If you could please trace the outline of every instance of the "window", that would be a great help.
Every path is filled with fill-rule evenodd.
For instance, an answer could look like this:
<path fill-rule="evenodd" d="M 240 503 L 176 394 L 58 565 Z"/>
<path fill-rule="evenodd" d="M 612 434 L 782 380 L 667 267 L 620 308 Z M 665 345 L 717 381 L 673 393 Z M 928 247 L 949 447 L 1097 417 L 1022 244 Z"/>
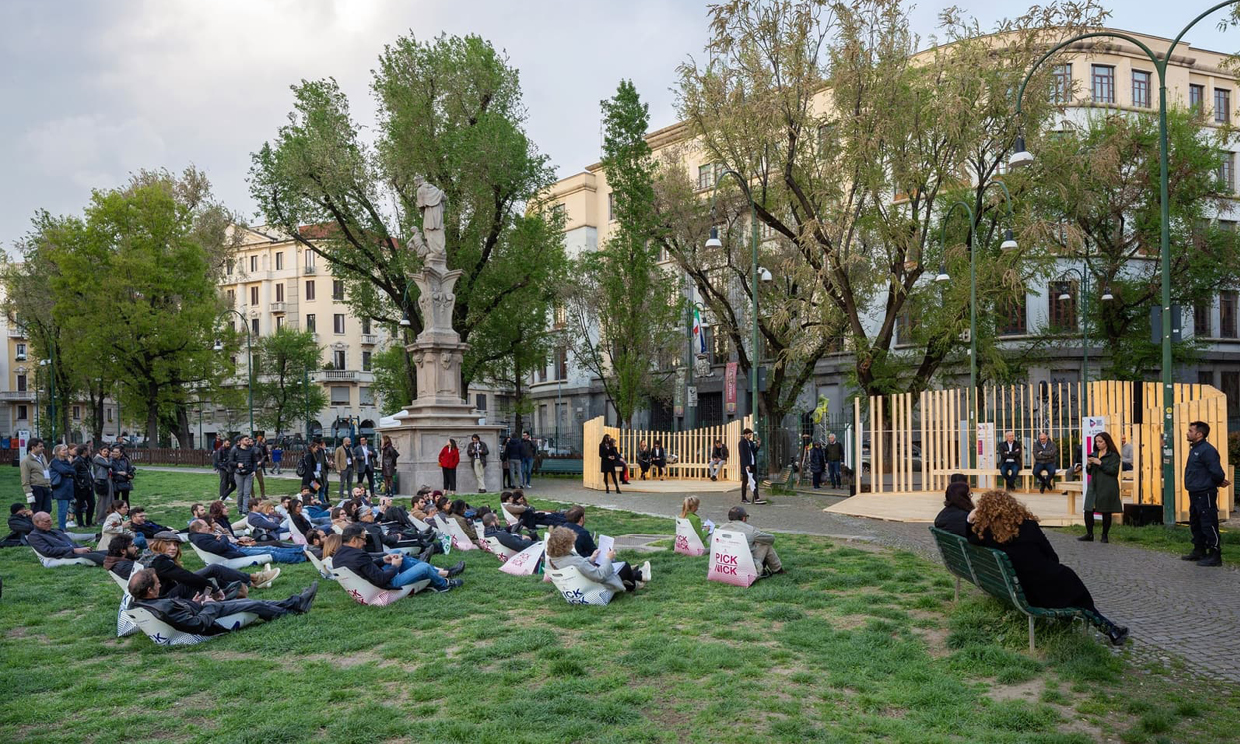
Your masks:
<path fill-rule="evenodd" d="M 567 311 L 565 307 L 561 305 L 557 305 L 554 309 L 554 328 L 558 330 L 562 329 L 566 326 L 567 320 Z"/>
<path fill-rule="evenodd" d="M 1051 102 L 1057 104 L 1069 103 L 1070 99 L 1072 83 L 1072 68 L 1071 64 L 1060 64 L 1054 68 L 1052 74 L 1053 84 L 1051 96 Z"/>
<path fill-rule="evenodd" d="M 75 420 L 81 420 L 81 406 L 75 404 L 72 408 L 72 418 Z"/>
<path fill-rule="evenodd" d="M 330 400 L 332 405 L 350 405 L 350 388 L 347 386 L 332 386 L 330 389 Z"/>
<path fill-rule="evenodd" d="M 250 259 L 250 272 L 257 272 L 258 268 L 258 255 L 253 255 L 249 257 Z"/>
<path fill-rule="evenodd" d="M 226 297 L 229 307 L 236 307 L 236 293 L 234 289 L 230 289 L 226 291 Z"/>
<path fill-rule="evenodd" d="M 1203 301 L 1194 307 L 1193 324 L 1194 322 L 1194 336 L 1199 337 L 1209 337 L 1211 333 L 1211 306 L 1209 301 Z"/>
<path fill-rule="evenodd" d="M 284 323 L 285 317 L 282 315 L 276 315 L 275 318 L 275 327 L 277 331 L 284 328 Z"/>
<path fill-rule="evenodd" d="M 1235 418 L 1240 415 L 1240 372 L 1234 371 L 1221 371 L 1221 390 L 1227 398 L 1227 414 L 1229 418 Z"/>
<path fill-rule="evenodd" d="M 108 408 L 106 411 L 107 422 L 110 423 L 113 421 L 113 414 L 114 412 L 112 408 Z M 24 418 L 24 407 L 22 407 L 22 415 Z"/>
<path fill-rule="evenodd" d="M 1027 317 L 1026 298 L 1023 291 L 1019 297 L 1008 298 L 1007 302 L 1001 302 L 999 308 L 999 319 L 996 325 L 997 333 L 1002 336 L 1023 335 L 1027 333 Z"/>
<path fill-rule="evenodd" d="M 371 387 L 366 386 L 364 387 L 359 387 L 359 405 L 364 406 L 374 406 L 374 396 Z"/>
<path fill-rule="evenodd" d="M 556 379 L 562 381 L 567 379 L 567 351 L 563 347 L 557 350 L 556 366 L 557 368 Z"/>
<path fill-rule="evenodd" d="M 312 333 L 316 332 L 316 323 L 315 314 L 306 314 L 306 331 Z"/>
<path fill-rule="evenodd" d="M 546 382 L 548 378 L 547 373 L 547 367 L 544 363 L 544 365 L 540 366 L 537 373 L 538 382 Z"/>
<path fill-rule="evenodd" d="M 280 251 L 275 254 L 275 270 L 282 270 L 284 267 L 284 252 Z"/>
<path fill-rule="evenodd" d="M 1189 89 L 1189 103 L 1190 109 L 1194 109 L 1196 113 L 1201 113 L 1204 103 L 1204 85 L 1190 84 Z"/>
<path fill-rule="evenodd" d="M 1224 152 L 1220 165 L 1218 173 L 1220 181 L 1228 192 L 1235 192 L 1235 154 L 1231 152 Z"/>
<path fill-rule="evenodd" d="M 226 259 L 226 275 L 233 275 L 234 263 L 235 263 L 234 259 Z"/>
<path fill-rule="evenodd" d="M 1230 90 L 1215 88 L 1214 93 L 1214 120 L 1218 123 L 1230 123 Z"/>
<path fill-rule="evenodd" d="M 284 291 L 284 283 L 277 283 L 275 286 L 275 302 L 285 302 Z"/>
<path fill-rule="evenodd" d="M 333 365 L 338 370 L 342 370 L 346 369 L 347 360 L 346 357 L 346 351 L 342 349 L 333 350 Z"/>
<path fill-rule="evenodd" d="M 17 405 L 17 416 L 18 420 L 28 420 L 28 410 L 26 405 Z M 111 420 L 111 409 L 109 409 L 108 414 L 109 414 L 108 419 L 109 423 Z"/>
<path fill-rule="evenodd" d="M 1094 103 L 1115 103 L 1114 67 L 1105 65 L 1092 65 L 1092 91 Z"/>
<path fill-rule="evenodd" d="M 259 304 L 259 286 L 252 286 L 250 289 L 250 304 L 253 308 Z"/>
<path fill-rule="evenodd" d="M 15 344 L 15 357 L 16 361 L 25 361 L 27 357 L 27 344 L 20 342 Z"/>
<path fill-rule="evenodd" d="M 307 280 L 306 283 L 305 299 L 308 301 L 313 301 L 315 298 L 315 284 L 314 280 Z"/>
<path fill-rule="evenodd" d="M 371 371 L 371 363 L 372 353 L 369 351 L 363 351 L 361 356 L 362 360 L 362 371 Z"/>
<path fill-rule="evenodd" d="M 1237 293 L 1233 291 L 1225 291 L 1220 294 L 1220 328 L 1219 337 L 1224 338 L 1237 338 L 1237 320 L 1236 316 L 1237 302 Z"/>
<path fill-rule="evenodd" d="M 897 344 L 902 345 L 914 344 L 914 336 L 913 332 L 918 324 L 910 308 L 906 305 L 897 316 L 895 331 L 895 339 Z"/>
<path fill-rule="evenodd" d="M 1050 331 L 1068 331 L 1075 330 L 1077 326 L 1076 311 L 1076 289 L 1075 282 L 1069 281 L 1056 281 L 1048 284 L 1049 316 Z M 1068 294 L 1068 299 L 1060 299 L 1064 294 Z"/>
<path fill-rule="evenodd" d="M 1134 70 L 1132 74 L 1132 87 L 1133 107 L 1149 108 L 1151 105 L 1151 73 L 1144 71 L 1140 71 Z"/>
<path fill-rule="evenodd" d="M 27 387 L 27 376 L 24 374 L 18 374 L 16 377 L 16 387 L 18 392 L 26 392 L 28 388 Z"/>
<path fill-rule="evenodd" d="M 307 273 L 312 273 L 315 268 L 315 253 L 310 250 L 304 250 L 304 265 Z"/>
<path fill-rule="evenodd" d="M 613 191 L 608 194 L 608 217 L 609 221 L 615 221 L 615 195 Z"/>
<path fill-rule="evenodd" d="M 333 330 L 335 334 L 345 334 L 345 314 L 333 314 Z"/>
<path fill-rule="evenodd" d="M 371 334 L 371 321 L 369 317 L 361 319 L 362 333 L 366 335 Z"/>
<path fill-rule="evenodd" d="M 487 398 L 486 394 L 482 393 L 478 393 L 476 396 L 476 404 L 475 408 L 480 411 L 487 411 Z"/>
<path fill-rule="evenodd" d="M 344 300 L 344 289 L 343 280 L 333 280 L 332 291 L 332 299 L 337 301 Z"/>
<path fill-rule="evenodd" d="M 700 191 L 714 187 L 720 174 L 724 171 L 722 163 L 712 163 L 699 166 L 698 182 L 697 186 Z"/>
<path fill-rule="evenodd" d="M 259 318 L 253 318 L 251 322 L 251 327 L 252 335 L 256 336 L 260 334 Z"/>

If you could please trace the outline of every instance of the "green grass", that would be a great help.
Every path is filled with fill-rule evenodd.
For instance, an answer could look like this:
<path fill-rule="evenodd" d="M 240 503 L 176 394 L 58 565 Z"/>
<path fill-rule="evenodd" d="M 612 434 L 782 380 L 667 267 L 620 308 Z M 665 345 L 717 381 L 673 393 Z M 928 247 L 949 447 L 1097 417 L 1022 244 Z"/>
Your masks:
<path fill-rule="evenodd" d="M 953 608 L 951 582 L 943 569 L 910 553 L 864 550 L 809 536 L 783 535 L 778 545 L 788 573 L 745 590 L 704 580 L 705 560 L 664 552 L 651 555 L 655 579 L 640 595 L 618 597 L 608 608 L 570 607 L 537 577 L 519 578 L 500 573 L 492 556 L 475 552 L 435 558 L 440 564 L 466 558 L 465 588 L 450 593 L 417 595 L 385 609 L 360 607 L 331 582 L 323 582 L 312 613 L 255 626 L 194 647 L 156 648 L 144 635 L 114 638 L 119 588 L 97 568 L 42 569 L 28 549 L 0 550 L 0 569 L 7 588 L 0 612 L 0 741 L 61 742 L 183 741 L 240 742 L 300 741 L 537 742 L 1089 742 L 1105 737 L 1128 741 L 1227 742 L 1240 725 L 1235 686 L 1181 679 L 1178 671 L 1138 665 L 1077 628 L 1040 626 L 1038 656 L 1027 655 L 1024 619 L 971 592 Z M 145 472 L 140 475 L 134 503 L 148 506 L 157 522 L 183 525 L 189 505 L 214 493 L 213 475 Z M 610 534 L 670 532 L 670 520 L 591 509 L 588 527 Z M 283 598 L 315 578 L 309 564 L 286 566 L 274 589 L 255 592 L 256 598 Z M 16 472 L 2 471 L 0 483 L 17 494 Z"/>
<path fill-rule="evenodd" d="M 1177 525 L 1169 529 L 1161 525 L 1138 527 L 1123 525 L 1114 525 L 1109 534 L 1111 543 L 1130 544 L 1161 552 L 1183 555 L 1192 551 L 1191 531 L 1187 525 Z M 1240 565 L 1240 532 L 1228 529 L 1226 522 L 1220 528 L 1223 562 L 1229 565 Z M 1078 526 L 1063 528 L 1067 532 L 1077 535 L 1085 534 L 1084 526 Z M 1095 525 L 1095 540 L 1100 536 L 1100 525 Z"/>

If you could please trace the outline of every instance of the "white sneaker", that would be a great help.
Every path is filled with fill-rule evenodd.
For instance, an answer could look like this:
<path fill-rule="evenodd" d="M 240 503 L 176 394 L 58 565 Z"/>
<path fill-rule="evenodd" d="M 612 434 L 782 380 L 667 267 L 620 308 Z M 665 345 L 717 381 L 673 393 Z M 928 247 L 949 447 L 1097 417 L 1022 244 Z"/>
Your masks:
<path fill-rule="evenodd" d="M 74 528 L 77 526 L 75 521 L 71 519 L 66 521 L 66 528 Z"/>
<path fill-rule="evenodd" d="M 651 579 L 651 565 L 649 561 L 646 561 L 641 568 L 641 574 L 643 582 L 649 582 Z"/>

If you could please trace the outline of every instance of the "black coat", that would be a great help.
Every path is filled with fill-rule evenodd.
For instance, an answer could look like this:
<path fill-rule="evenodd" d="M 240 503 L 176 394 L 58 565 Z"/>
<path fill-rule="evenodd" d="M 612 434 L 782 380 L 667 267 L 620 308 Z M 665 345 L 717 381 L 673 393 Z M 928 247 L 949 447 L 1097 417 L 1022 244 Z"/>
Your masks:
<path fill-rule="evenodd" d="M 970 528 L 967 535 L 970 542 L 1000 550 L 1009 556 L 1030 606 L 1049 608 L 1085 607 L 1093 610 L 1093 601 L 1086 587 L 1072 569 L 1059 563 L 1058 557 L 1038 524 L 1031 520 L 1026 520 L 1020 525 L 1018 534 L 1009 542 L 1001 544 L 995 541 L 988 530 L 980 537 Z"/>
<path fill-rule="evenodd" d="M 740 463 L 742 468 L 752 468 L 756 466 L 756 454 L 760 446 L 749 439 L 742 438 L 739 443 Z"/>
<path fill-rule="evenodd" d="M 619 457 L 618 452 L 614 444 L 599 443 L 599 452 L 601 472 L 605 474 L 614 471 L 619 465 Z"/>
<path fill-rule="evenodd" d="M 842 442 L 838 441 L 832 442 L 826 442 L 824 451 L 826 459 L 830 462 L 842 462 L 844 459 L 844 450 Z"/>
<path fill-rule="evenodd" d="M 946 505 L 935 518 L 934 527 L 964 537 L 968 537 L 969 529 L 967 518 L 969 512 L 953 505 Z"/>
<path fill-rule="evenodd" d="M 1008 459 L 1012 459 L 1018 468 L 1022 467 L 1023 462 L 1023 450 L 1020 442 L 1015 440 L 1009 444 L 1006 440 L 999 443 L 997 450 L 997 459 L 1000 465 L 1005 464 Z"/>
<path fill-rule="evenodd" d="M 569 523 L 565 522 L 562 526 L 566 527 L 576 533 L 575 548 L 577 554 L 588 559 L 598 549 L 588 530 L 581 526 L 574 523 Z"/>
<path fill-rule="evenodd" d="M 667 455 L 664 447 L 657 445 L 651 448 L 650 456 L 653 465 L 661 468 L 666 466 L 667 462 Z"/>
<path fill-rule="evenodd" d="M 10 534 L 0 543 L 0 547 L 14 547 L 26 544 L 26 536 L 30 534 L 34 529 L 32 521 L 32 517 L 19 514 L 12 514 L 8 519 L 8 526 L 10 530 Z"/>
<path fill-rule="evenodd" d="M 820 446 L 812 446 L 809 455 L 809 465 L 811 472 L 820 473 L 825 470 L 826 462 L 826 457 L 824 449 Z"/>
<path fill-rule="evenodd" d="M 384 589 L 393 588 L 391 582 L 398 572 L 397 568 L 383 562 L 382 558 L 377 558 L 364 551 L 348 545 L 342 545 L 332 557 L 333 567 L 338 568 L 348 568 L 360 577 L 375 586 Z"/>
<path fill-rule="evenodd" d="M 245 554 L 235 548 L 231 542 L 224 538 L 218 538 L 211 534 L 205 533 L 190 533 L 189 540 L 194 546 L 203 551 L 217 555 L 226 559 L 231 559 L 245 557 Z"/>

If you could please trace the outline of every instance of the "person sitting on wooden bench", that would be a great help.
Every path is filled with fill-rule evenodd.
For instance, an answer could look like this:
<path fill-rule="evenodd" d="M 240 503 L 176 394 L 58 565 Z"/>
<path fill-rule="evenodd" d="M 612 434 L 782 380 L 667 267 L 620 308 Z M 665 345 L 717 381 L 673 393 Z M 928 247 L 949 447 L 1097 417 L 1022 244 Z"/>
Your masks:
<path fill-rule="evenodd" d="M 263 620 L 271 620 L 291 613 L 304 614 L 310 610 L 317 592 L 318 582 L 313 582 L 305 591 L 278 602 L 243 599 L 237 600 L 222 600 L 214 598 L 223 594 L 217 591 L 209 593 L 204 591 L 193 599 L 170 597 L 160 598 L 160 581 L 154 569 L 147 568 L 133 573 L 129 580 L 128 589 L 134 599 L 133 606 L 147 609 L 169 625 L 182 632 L 207 636 L 230 631 L 216 624 L 216 619 L 243 612 L 253 613 Z"/>
<path fill-rule="evenodd" d="M 1021 444 L 1015 441 L 1015 431 L 1006 431 L 1005 436 L 1005 441 L 1000 444 L 998 450 L 1000 476 L 1004 478 L 1007 490 L 1012 491 L 1016 489 L 1016 479 L 1022 466 L 1022 449 Z"/>
<path fill-rule="evenodd" d="M 1032 446 L 1034 461 L 1032 474 L 1039 485 L 1040 493 L 1052 489 L 1052 480 L 1056 474 L 1058 457 L 1058 448 L 1045 431 L 1041 432 L 1036 443 Z"/>
<path fill-rule="evenodd" d="M 1005 491 L 991 490 L 981 495 L 974 510 L 968 517 L 971 527 L 967 535 L 969 542 L 1002 551 L 1009 557 L 1027 601 L 1032 607 L 1053 608 L 1080 608 L 1092 624 L 1107 636 L 1113 645 L 1123 645 L 1129 634 L 1128 629 L 1113 622 L 1099 612 L 1089 591 L 1074 571 L 1060 563 L 1057 555 L 1039 526 L 1036 517 L 1020 502 Z"/>

